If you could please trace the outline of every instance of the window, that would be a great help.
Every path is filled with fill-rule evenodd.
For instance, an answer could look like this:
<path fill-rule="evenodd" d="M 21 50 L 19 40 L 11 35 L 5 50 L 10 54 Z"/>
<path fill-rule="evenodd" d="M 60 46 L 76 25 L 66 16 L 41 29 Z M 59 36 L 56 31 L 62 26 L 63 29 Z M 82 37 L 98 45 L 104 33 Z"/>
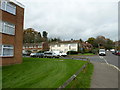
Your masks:
<path fill-rule="evenodd" d="M 38 46 L 38 48 L 42 48 L 42 46 Z"/>
<path fill-rule="evenodd" d="M 59 45 L 58 43 L 57 47 L 61 47 L 60 43 Z"/>
<path fill-rule="evenodd" d="M 11 45 L 0 45 L 0 56 L 14 56 L 14 47 Z"/>
<path fill-rule="evenodd" d="M 76 47 L 76 44 L 71 44 L 72 47 Z"/>
<path fill-rule="evenodd" d="M 29 48 L 33 48 L 33 46 L 29 46 Z"/>
<path fill-rule="evenodd" d="M 68 47 L 68 44 L 64 44 L 64 47 Z"/>
<path fill-rule="evenodd" d="M 0 19 L 0 31 L 2 34 L 2 21 Z"/>
<path fill-rule="evenodd" d="M 0 32 L 3 33 L 11 35 L 15 35 L 15 25 L 7 22 L 1 21 L 0 20 L 0 24 L 1 28 L 0 26 Z"/>
<path fill-rule="evenodd" d="M 0 45 L 0 57 L 2 54 L 2 45 Z"/>
<path fill-rule="evenodd" d="M 6 12 L 7 10 L 10 14 L 11 13 L 15 15 L 16 13 L 16 6 L 9 3 L 7 3 L 6 8 Z"/>
<path fill-rule="evenodd" d="M 54 46 L 57 47 L 57 45 Z"/>
<path fill-rule="evenodd" d="M 16 6 L 9 2 L 5 1 L 1 1 L 0 3 L 0 7 L 1 9 L 10 13 L 16 15 Z"/>
<path fill-rule="evenodd" d="M 76 51 L 76 49 L 71 49 L 71 51 Z"/>

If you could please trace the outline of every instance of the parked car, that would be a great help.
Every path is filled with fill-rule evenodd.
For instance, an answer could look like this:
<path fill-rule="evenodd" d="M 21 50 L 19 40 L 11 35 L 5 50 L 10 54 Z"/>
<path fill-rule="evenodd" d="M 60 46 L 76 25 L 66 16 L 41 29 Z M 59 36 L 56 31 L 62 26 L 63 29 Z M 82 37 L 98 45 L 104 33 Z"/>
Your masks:
<path fill-rule="evenodd" d="M 67 56 L 67 54 L 62 52 L 63 51 L 52 51 L 55 53 L 59 56 L 63 56 L 63 57 Z"/>
<path fill-rule="evenodd" d="M 30 56 L 32 57 L 36 57 L 43 58 L 44 57 L 44 53 L 31 53 Z"/>
<path fill-rule="evenodd" d="M 67 53 L 60 52 L 60 56 L 66 57 L 67 55 Z"/>
<path fill-rule="evenodd" d="M 116 51 L 112 51 L 112 54 L 116 54 L 117 51 L 115 50 Z"/>
<path fill-rule="evenodd" d="M 30 56 L 31 52 L 32 51 L 27 50 L 23 50 L 22 53 L 23 56 Z"/>
<path fill-rule="evenodd" d="M 46 51 L 45 53 L 44 51 L 44 57 L 49 58 L 59 58 L 60 56 L 54 52 L 50 51 Z"/>
<path fill-rule="evenodd" d="M 44 57 L 44 53 L 36 53 L 36 57 L 43 58 Z"/>
<path fill-rule="evenodd" d="M 117 50 L 115 54 L 119 56 L 120 56 L 120 50 L 118 50 L 118 52 Z"/>
<path fill-rule="evenodd" d="M 36 57 L 37 53 L 32 53 L 31 52 L 30 57 Z"/>
<path fill-rule="evenodd" d="M 111 52 L 114 52 L 116 50 L 114 49 L 110 49 Z"/>
<path fill-rule="evenodd" d="M 106 56 L 106 54 L 105 49 L 99 49 L 99 55 L 102 56 Z"/>

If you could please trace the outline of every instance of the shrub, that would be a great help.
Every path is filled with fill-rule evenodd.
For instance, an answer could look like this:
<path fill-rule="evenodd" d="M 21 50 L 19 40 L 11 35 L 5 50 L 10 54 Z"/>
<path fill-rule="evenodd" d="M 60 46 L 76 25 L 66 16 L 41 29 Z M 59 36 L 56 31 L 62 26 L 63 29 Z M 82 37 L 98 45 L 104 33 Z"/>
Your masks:
<path fill-rule="evenodd" d="M 78 54 L 78 52 L 76 51 L 68 51 L 67 54 L 70 55 Z"/>
<path fill-rule="evenodd" d="M 36 53 L 44 53 L 46 51 L 39 51 Z"/>

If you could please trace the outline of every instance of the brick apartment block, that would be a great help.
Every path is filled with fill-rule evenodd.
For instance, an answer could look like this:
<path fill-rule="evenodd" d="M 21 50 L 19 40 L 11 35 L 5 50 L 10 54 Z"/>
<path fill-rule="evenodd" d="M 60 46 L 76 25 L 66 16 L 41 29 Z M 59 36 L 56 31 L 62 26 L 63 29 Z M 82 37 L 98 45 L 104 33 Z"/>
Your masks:
<path fill-rule="evenodd" d="M 18 64 L 22 63 L 22 51 L 23 35 L 23 30 L 24 14 L 24 6 L 20 3 L 14 0 L 0 0 L 0 64 L 1 66 L 14 64 Z"/>

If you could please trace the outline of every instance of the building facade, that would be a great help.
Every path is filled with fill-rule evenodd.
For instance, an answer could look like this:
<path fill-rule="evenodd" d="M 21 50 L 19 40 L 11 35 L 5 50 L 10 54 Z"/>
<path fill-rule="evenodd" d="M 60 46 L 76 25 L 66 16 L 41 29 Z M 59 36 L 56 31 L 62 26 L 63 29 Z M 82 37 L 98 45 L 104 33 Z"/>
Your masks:
<path fill-rule="evenodd" d="M 89 50 L 87 51 L 92 50 L 93 47 L 90 43 L 86 42 L 81 42 L 78 40 L 72 40 L 70 41 L 66 41 L 56 42 L 50 43 L 50 51 L 61 51 L 65 53 L 69 52 L 67 51 L 72 51 L 81 52 L 81 50 L 84 50 L 82 49 L 87 50 Z"/>
<path fill-rule="evenodd" d="M 27 51 L 35 52 L 42 51 L 48 51 L 49 50 L 49 46 L 47 42 L 43 42 L 39 43 L 27 43 L 23 44 L 23 53 L 25 53 Z"/>
<path fill-rule="evenodd" d="M 1 40 L 0 45 L 0 65 L 5 65 L 18 64 L 22 62 L 22 49 L 23 37 L 23 33 L 24 11 L 24 6 L 20 3 L 14 0 L 15 1 L 11 0 L 0 0 L 0 42 Z"/>
<path fill-rule="evenodd" d="M 80 41 L 76 40 L 77 41 L 74 40 L 70 40 L 72 41 L 64 41 L 58 42 L 54 42 L 50 44 L 50 51 L 61 51 L 65 53 L 67 53 L 69 51 L 77 51 L 78 52 L 81 47 L 81 45 Z"/>

